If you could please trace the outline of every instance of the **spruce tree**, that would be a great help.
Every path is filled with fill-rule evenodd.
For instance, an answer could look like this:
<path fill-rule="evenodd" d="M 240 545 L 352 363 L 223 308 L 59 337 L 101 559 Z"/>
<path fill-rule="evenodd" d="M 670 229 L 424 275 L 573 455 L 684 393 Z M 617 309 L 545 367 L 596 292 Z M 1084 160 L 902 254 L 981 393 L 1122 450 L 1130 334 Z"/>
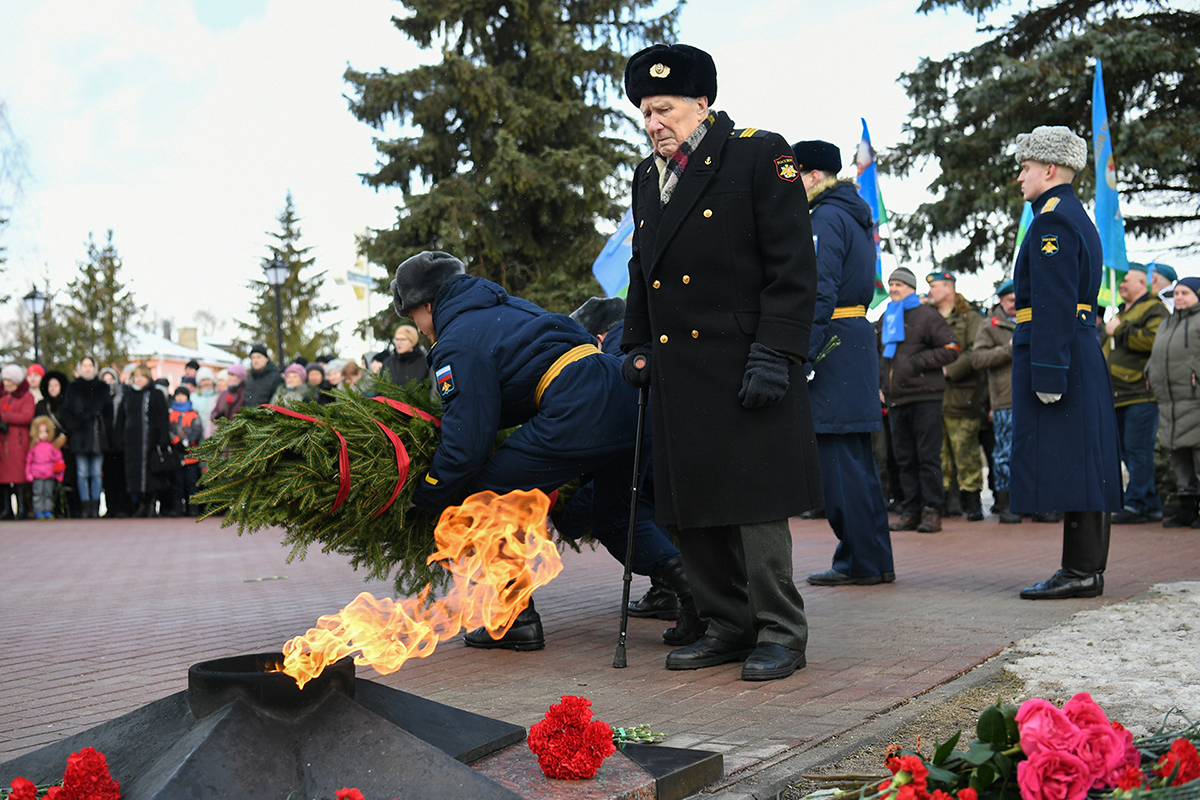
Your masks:
<path fill-rule="evenodd" d="M 370 187 L 399 186 L 404 200 L 393 228 L 375 231 L 361 246 L 370 260 L 393 271 L 402 260 L 423 249 L 445 250 L 464 260 L 470 273 L 496 281 L 511 292 L 566 312 L 600 289 L 589 268 L 606 241 L 596 224 L 618 221 L 628 203 L 628 169 L 639 158 L 638 135 L 626 113 L 611 106 L 624 103 L 621 78 L 627 56 L 651 42 L 673 40 L 679 7 L 652 17 L 653 0 L 542 0 L 514 5 L 493 0 L 400 0 L 406 11 L 391 20 L 400 31 L 424 48 L 440 47 L 442 61 L 399 73 L 345 71 L 354 91 L 349 105 L 355 117 L 379 130 L 392 121 L 405 127 L 402 136 L 378 140 L 379 169 L 362 177 Z M 376 332 L 387 336 L 395 316 L 380 314 Z"/>
<path fill-rule="evenodd" d="M 1101 59 L 1119 191 L 1128 234 L 1153 239 L 1181 233 L 1194 244 L 1200 231 L 1200 156 L 1194 142 L 1200 141 L 1200 11 L 1156 0 L 1058 0 L 1048 5 L 1035 5 L 1015 13 L 1007 24 L 983 29 L 995 35 L 986 43 L 941 59 L 926 59 L 901 78 L 914 105 L 905 128 L 907 139 L 880 161 L 887 171 L 905 176 L 926 161 L 934 161 L 942 172 L 930 188 L 937 198 L 896 221 L 902 242 L 910 249 L 949 239 L 958 250 L 939 259 L 939 268 L 971 272 L 991 263 L 1010 264 L 1023 200 L 1016 186 L 1015 137 L 1040 125 L 1065 125 L 1092 143 L 1091 97 L 1096 58 Z M 921 12 L 956 6 L 981 18 L 1005 4 L 1000 0 L 923 0 Z M 1095 173 L 1090 165 L 1076 179 L 1076 189 L 1086 204 L 1095 194 Z"/>
<path fill-rule="evenodd" d="M 248 337 L 241 344 L 246 355 L 253 343 L 264 343 L 273 357 L 280 360 L 280 369 L 297 356 L 310 360 L 321 354 L 335 352 L 337 344 L 336 325 L 320 327 L 321 319 L 335 309 L 334 304 L 322 302 L 317 298 L 326 276 L 326 271 L 312 272 L 316 258 L 309 256 L 310 247 L 300 247 L 301 229 L 292 194 L 289 190 L 283 209 L 276 219 L 280 227 L 278 232 L 267 232 L 276 240 L 263 260 L 264 265 L 277 257 L 288 265 L 288 276 L 280 291 L 284 354 L 278 354 L 275 288 L 268 284 L 265 278 L 249 282 L 255 296 L 251 306 L 251 322 L 238 321 L 238 326 Z"/>
<path fill-rule="evenodd" d="M 72 364 L 85 355 L 91 355 L 100 366 L 111 365 L 119 367 L 126 361 L 133 338 L 131 329 L 146 306 L 138 306 L 119 278 L 122 262 L 113 241 L 113 232 L 110 228 L 103 246 L 97 244 L 92 233 L 88 236 L 86 261 L 79 261 L 77 276 L 66 288 L 67 301 L 61 308 L 61 346 L 64 352 L 55 354 L 65 363 Z"/>

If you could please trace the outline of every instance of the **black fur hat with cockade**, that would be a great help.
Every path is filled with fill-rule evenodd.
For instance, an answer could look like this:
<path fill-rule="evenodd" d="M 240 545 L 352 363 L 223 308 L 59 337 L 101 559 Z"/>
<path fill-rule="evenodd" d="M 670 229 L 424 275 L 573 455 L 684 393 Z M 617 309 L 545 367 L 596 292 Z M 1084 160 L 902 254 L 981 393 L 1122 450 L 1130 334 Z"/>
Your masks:
<path fill-rule="evenodd" d="M 706 97 L 710 107 L 715 101 L 717 90 L 717 77 L 715 63 L 708 53 L 693 46 L 681 44 L 669 45 L 655 44 L 633 55 L 627 62 L 624 79 L 626 93 L 631 102 L 639 108 L 644 97 L 659 95 L 671 95 L 695 98 Z"/>

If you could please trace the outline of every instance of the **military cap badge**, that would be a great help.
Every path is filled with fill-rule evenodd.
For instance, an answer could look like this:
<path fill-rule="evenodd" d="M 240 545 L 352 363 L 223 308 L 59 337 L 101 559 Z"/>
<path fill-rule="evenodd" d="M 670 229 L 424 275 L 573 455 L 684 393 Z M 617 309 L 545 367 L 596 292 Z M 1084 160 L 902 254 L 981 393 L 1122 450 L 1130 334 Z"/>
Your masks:
<path fill-rule="evenodd" d="M 650 68 L 649 73 L 653 78 L 666 78 L 671 74 L 671 69 L 667 66 L 661 63 L 656 63 Z"/>
<path fill-rule="evenodd" d="M 799 172 L 795 164 L 793 156 L 780 156 L 774 160 L 778 176 L 783 180 L 790 182 L 794 182 L 799 176 Z"/>

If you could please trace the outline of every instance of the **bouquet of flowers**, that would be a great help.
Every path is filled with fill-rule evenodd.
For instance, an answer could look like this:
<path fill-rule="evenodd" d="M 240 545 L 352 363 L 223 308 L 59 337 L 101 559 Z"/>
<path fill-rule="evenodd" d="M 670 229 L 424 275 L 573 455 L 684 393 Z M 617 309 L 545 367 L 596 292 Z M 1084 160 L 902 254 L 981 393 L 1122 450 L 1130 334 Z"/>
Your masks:
<path fill-rule="evenodd" d="M 1136 740 L 1119 722 L 1111 721 L 1087 693 L 1078 693 L 1060 708 L 1042 698 L 1029 699 L 1018 708 L 999 702 L 983 711 L 976 726 L 976 736 L 964 751 L 956 749 L 963 732 L 936 747 L 931 756 L 909 751 L 890 752 L 885 764 L 893 775 L 882 781 L 871 779 L 856 792 L 836 791 L 834 797 L 868 800 L 1080 800 L 1087 798 L 1145 798 L 1149 800 L 1181 800 L 1200 797 L 1200 759 L 1194 742 L 1200 739 L 1200 724 L 1189 722 L 1181 731 L 1167 732 L 1169 713 L 1155 735 Z"/>
<path fill-rule="evenodd" d="M 585 698 L 573 696 L 563 696 L 560 704 L 551 705 L 544 719 L 530 727 L 528 738 L 529 747 L 537 755 L 539 765 L 546 777 L 575 780 L 594 777 L 602 761 L 616 751 L 612 731 L 606 723 L 592 719 L 591 702 Z"/>
<path fill-rule="evenodd" d="M 121 796 L 119 783 L 110 776 L 105 756 L 89 746 L 69 756 L 61 785 L 38 786 L 23 777 L 13 779 L 8 790 L 0 789 L 0 800 L 36 800 L 41 797 L 50 800 L 118 800 Z"/>

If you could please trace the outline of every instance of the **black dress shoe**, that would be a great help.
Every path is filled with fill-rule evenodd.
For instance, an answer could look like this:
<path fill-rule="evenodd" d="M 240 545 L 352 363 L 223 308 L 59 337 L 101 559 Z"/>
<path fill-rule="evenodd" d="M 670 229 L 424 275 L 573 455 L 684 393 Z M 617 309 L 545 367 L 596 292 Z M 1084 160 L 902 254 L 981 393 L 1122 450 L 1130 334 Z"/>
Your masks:
<path fill-rule="evenodd" d="M 741 676 L 744 681 L 760 681 L 778 679 L 789 677 L 797 670 L 806 666 L 805 651 L 794 650 L 778 643 L 760 643 L 744 663 Z"/>
<path fill-rule="evenodd" d="M 1065 570 L 1059 570 L 1049 579 L 1020 591 L 1020 598 L 1033 600 L 1048 599 L 1089 598 L 1103 595 L 1103 577 L 1102 573 L 1081 574 Z"/>
<path fill-rule="evenodd" d="M 881 583 L 891 583 L 895 582 L 896 577 L 894 571 L 886 571 L 881 574 Z"/>
<path fill-rule="evenodd" d="M 821 586 L 865 585 L 876 585 L 883 582 L 882 576 L 853 576 L 831 569 L 824 572 L 812 574 L 807 577 L 807 582 L 812 585 Z"/>
<path fill-rule="evenodd" d="M 754 651 L 754 647 L 728 642 L 704 635 L 692 645 L 669 653 L 666 659 L 666 670 L 689 670 L 709 667 L 736 661 L 744 661 Z"/>
<path fill-rule="evenodd" d="M 1112 515 L 1111 520 L 1111 524 L 1143 524 L 1151 520 L 1148 516 L 1124 507 L 1122 510 Z"/>
<path fill-rule="evenodd" d="M 519 614 L 513 625 L 505 635 L 499 639 L 493 639 L 485 627 L 475 629 L 464 636 L 464 644 L 470 647 L 485 649 L 507 649 L 520 652 L 539 650 L 545 647 L 543 629 L 538 612 L 528 608 Z"/>
<path fill-rule="evenodd" d="M 630 601 L 628 605 L 628 616 L 639 618 L 653 618 L 667 620 L 675 620 L 679 618 L 680 612 L 680 606 L 678 598 L 674 592 L 666 588 L 653 585 L 641 599 L 636 601 Z"/>

